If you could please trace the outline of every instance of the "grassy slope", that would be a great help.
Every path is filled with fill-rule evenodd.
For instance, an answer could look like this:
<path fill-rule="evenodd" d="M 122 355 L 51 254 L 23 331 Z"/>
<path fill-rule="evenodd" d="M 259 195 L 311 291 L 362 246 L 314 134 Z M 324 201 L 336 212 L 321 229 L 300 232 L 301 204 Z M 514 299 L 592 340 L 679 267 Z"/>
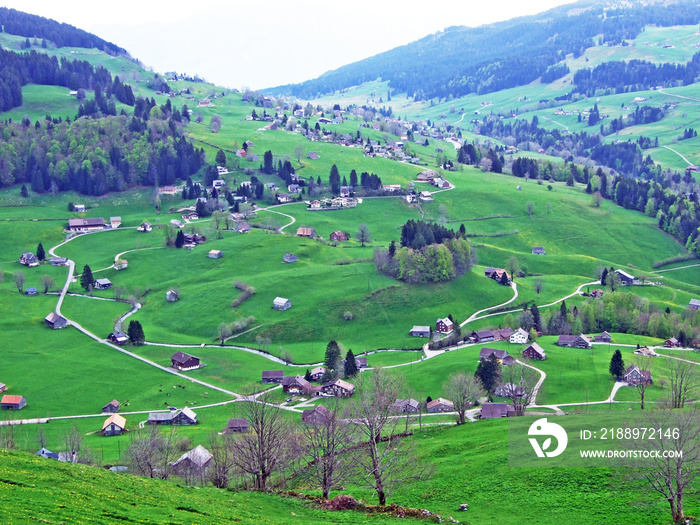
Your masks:
<path fill-rule="evenodd" d="M 246 524 L 302 524 L 313 522 L 333 524 L 350 523 L 384 524 L 399 522 L 398 518 L 374 516 L 352 512 L 330 512 L 320 510 L 298 500 L 268 494 L 245 492 L 236 493 L 210 488 L 188 488 L 166 482 L 113 473 L 102 469 L 60 463 L 21 453 L 0 452 L 0 496 L 5 504 L 0 509 L 0 520 L 7 524 L 27 523 L 36 520 L 49 522 L 112 523 L 120 521 L 144 523 L 187 523 L 216 524 L 232 522 Z"/>

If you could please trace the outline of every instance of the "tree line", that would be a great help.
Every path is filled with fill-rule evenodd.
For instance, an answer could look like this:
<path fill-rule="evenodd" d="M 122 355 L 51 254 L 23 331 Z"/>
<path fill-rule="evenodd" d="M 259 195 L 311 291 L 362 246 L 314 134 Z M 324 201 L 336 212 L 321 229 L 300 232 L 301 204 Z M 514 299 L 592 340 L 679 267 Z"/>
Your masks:
<path fill-rule="evenodd" d="M 681 64 L 665 63 L 657 65 L 647 61 L 634 59 L 627 62 L 623 61 L 612 61 L 606 62 L 593 68 L 584 68 L 577 71 L 573 77 L 574 92 L 582 93 L 589 97 L 594 96 L 602 90 L 612 93 L 621 93 L 653 89 L 658 86 L 668 87 L 693 84 L 700 71 L 700 53 L 696 53 L 687 64 Z"/>
<path fill-rule="evenodd" d="M 65 23 L 60 23 L 54 20 L 8 8 L 0 7 L 0 26 L 3 32 L 28 38 L 41 37 L 49 40 L 58 47 L 96 48 L 112 55 L 127 55 L 126 50 L 85 31 Z"/>
<path fill-rule="evenodd" d="M 67 87 L 72 90 L 87 89 L 93 90 L 98 84 L 102 89 L 115 96 L 118 100 L 126 104 L 133 105 L 133 95 L 131 88 L 117 80 L 113 82 L 111 74 L 102 66 L 93 67 L 88 61 L 62 59 L 32 50 L 27 53 L 16 53 L 0 48 L 0 111 L 6 111 L 22 104 L 21 87 L 30 83 L 44 85 L 51 85 Z"/>

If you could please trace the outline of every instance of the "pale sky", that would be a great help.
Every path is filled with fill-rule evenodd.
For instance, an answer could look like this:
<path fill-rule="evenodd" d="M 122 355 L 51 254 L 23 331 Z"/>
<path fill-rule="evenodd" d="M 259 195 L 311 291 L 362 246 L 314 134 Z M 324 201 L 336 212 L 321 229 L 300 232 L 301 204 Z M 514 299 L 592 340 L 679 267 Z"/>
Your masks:
<path fill-rule="evenodd" d="M 572 0 L 492 0 L 487 2 L 470 0 L 373 1 L 367 0 L 245 0 L 150 1 L 123 0 L 116 2 L 37 0 L 0 0 L 0 5 L 39 15 L 79 27 L 119 46 L 158 72 L 173 71 L 199 76 L 224 87 L 258 89 L 315 78 L 325 72 L 411 42 L 453 25 L 477 26 L 541 12 Z"/>

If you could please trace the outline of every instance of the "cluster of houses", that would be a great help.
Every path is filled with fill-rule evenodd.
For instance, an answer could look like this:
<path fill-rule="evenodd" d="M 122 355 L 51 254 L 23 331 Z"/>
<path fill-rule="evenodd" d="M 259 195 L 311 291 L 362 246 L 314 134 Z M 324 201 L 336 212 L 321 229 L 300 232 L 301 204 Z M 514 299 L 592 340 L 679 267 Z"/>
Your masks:
<path fill-rule="evenodd" d="M 393 413 L 402 414 L 418 413 L 420 410 L 420 402 L 412 398 L 407 399 L 398 399 L 390 405 L 390 409 Z M 426 403 L 426 408 L 428 413 L 445 413 L 454 411 L 454 404 L 453 402 L 443 398 L 437 398 Z"/>
<path fill-rule="evenodd" d="M 301 375 L 291 376 L 284 376 L 284 371 L 280 370 L 268 371 L 262 371 L 262 384 L 281 384 L 284 392 L 290 394 L 299 394 L 311 396 L 334 397 L 349 397 L 353 395 L 355 390 L 354 385 L 342 379 L 336 379 L 325 383 L 321 385 L 313 385 L 311 381 L 316 382 L 321 382 L 326 372 L 325 367 L 320 366 L 310 370 L 311 382 Z M 358 357 L 356 360 L 359 369 L 367 368 L 367 359 Z"/>
<path fill-rule="evenodd" d="M 420 173 L 415 177 L 418 182 L 427 182 L 431 185 L 439 189 L 446 189 L 452 187 L 450 183 L 433 170 L 427 170 Z"/>
<path fill-rule="evenodd" d="M 315 200 L 310 201 L 307 206 L 307 210 L 312 211 L 327 211 L 351 208 L 357 207 L 358 203 L 358 199 L 348 196 L 343 196 L 341 192 L 341 196 L 335 197 L 331 199 Z"/>

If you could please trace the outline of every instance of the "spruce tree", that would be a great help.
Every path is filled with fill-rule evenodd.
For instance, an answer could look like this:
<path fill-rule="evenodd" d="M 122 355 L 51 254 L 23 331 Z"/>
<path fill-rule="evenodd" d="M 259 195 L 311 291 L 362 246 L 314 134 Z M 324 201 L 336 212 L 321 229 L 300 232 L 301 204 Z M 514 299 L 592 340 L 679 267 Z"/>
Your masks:
<path fill-rule="evenodd" d="M 492 354 L 489 358 L 480 360 L 475 375 L 480 381 L 484 390 L 488 393 L 488 398 L 492 400 L 493 393 L 501 378 L 501 369 L 495 354 Z"/>
<path fill-rule="evenodd" d="M 43 247 L 42 243 L 39 243 L 37 247 L 37 252 L 36 256 L 39 261 L 44 261 L 46 257 L 45 255 L 45 251 Z"/>
<path fill-rule="evenodd" d="M 334 375 L 339 365 L 340 359 L 340 349 L 338 343 L 334 340 L 332 340 L 328 343 L 325 355 L 324 363 L 327 373 Z"/>
<path fill-rule="evenodd" d="M 353 377 L 358 374 L 358 366 L 354 354 L 350 348 L 347 353 L 345 358 L 344 369 L 344 375 L 346 378 Z"/>
<path fill-rule="evenodd" d="M 541 323 L 541 319 L 539 311 L 537 305 L 533 303 L 533 304 L 530 309 L 530 311 L 533 317 L 534 327 L 537 331 L 542 331 Z"/>
<path fill-rule="evenodd" d="M 608 268 L 604 268 L 601 275 L 601 282 L 600 280 L 601 285 L 605 286 L 606 283 L 605 283 L 607 276 L 608 272 Z"/>
<path fill-rule="evenodd" d="M 131 343 L 135 345 L 142 345 L 145 341 L 145 337 L 142 326 L 139 321 L 133 320 L 129 324 L 127 334 Z"/>
<path fill-rule="evenodd" d="M 91 290 L 93 286 L 94 281 L 91 269 L 88 265 L 85 265 L 81 276 L 80 281 L 81 287 L 87 291 Z"/>
<path fill-rule="evenodd" d="M 175 247 L 177 248 L 181 248 L 183 247 L 185 243 L 185 239 L 184 234 L 182 230 L 178 230 L 178 231 L 175 242 Z"/>
<path fill-rule="evenodd" d="M 311 382 L 312 380 L 312 378 L 310 370 L 307 367 L 306 372 L 304 378 L 306 381 Z"/>
<path fill-rule="evenodd" d="M 609 368 L 609 372 L 614 376 L 616 380 L 620 380 L 624 374 L 625 368 L 624 363 L 621 352 L 618 348 L 612 356 Z"/>

